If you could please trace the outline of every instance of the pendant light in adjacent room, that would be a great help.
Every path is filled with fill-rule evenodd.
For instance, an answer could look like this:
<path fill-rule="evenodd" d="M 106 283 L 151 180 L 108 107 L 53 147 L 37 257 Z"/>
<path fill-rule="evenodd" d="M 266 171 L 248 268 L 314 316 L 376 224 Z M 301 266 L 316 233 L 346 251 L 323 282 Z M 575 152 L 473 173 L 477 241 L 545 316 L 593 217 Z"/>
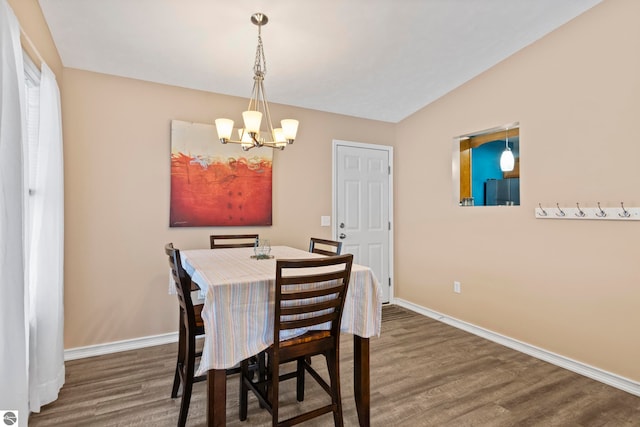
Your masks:
<path fill-rule="evenodd" d="M 508 172 L 513 171 L 515 164 L 515 159 L 512 151 L 509 146 L 508 137 L 508 133 L 509 129 L 507 127 L 506 132 L 505 149 L 502 153 L 500 159 L 500 168 L 502 172 Z"/>

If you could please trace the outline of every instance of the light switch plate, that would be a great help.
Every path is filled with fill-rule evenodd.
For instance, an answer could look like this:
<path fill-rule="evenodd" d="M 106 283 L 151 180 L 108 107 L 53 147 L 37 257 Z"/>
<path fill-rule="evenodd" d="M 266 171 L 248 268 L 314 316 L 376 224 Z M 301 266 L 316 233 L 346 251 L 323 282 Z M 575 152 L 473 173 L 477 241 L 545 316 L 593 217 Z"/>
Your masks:
<path fill-rule="evenodd" d="M 330 226 L 331 224 L 331 217 L 329 216 L 321 216 L 321 226 Z"/>

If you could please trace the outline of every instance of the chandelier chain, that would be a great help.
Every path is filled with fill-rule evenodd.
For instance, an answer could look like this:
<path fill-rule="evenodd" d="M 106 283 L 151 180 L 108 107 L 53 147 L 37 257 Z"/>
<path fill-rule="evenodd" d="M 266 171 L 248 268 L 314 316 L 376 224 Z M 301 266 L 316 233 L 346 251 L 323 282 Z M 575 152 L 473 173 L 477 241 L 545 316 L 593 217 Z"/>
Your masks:
<path fill-rule="evenodd" d="M 258 44 L 257 46 L 254 67 L 254 74 L 263 78 L 266 73 L 266 58 L 265 58 L 263 45 L 261 36 L 259 33 L 258 38 Z"/>

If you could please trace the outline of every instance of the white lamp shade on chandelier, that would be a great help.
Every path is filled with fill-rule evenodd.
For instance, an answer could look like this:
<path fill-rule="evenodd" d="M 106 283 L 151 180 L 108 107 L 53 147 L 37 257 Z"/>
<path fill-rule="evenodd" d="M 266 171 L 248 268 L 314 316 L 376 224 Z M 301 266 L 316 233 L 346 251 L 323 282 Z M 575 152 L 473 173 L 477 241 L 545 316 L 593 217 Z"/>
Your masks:
<path fill-rule="evenodd" d="M 285 141 L 291 141 L 295 140 L 299 123 L 298 120 L 292 119 L 282 119 L 281 122 L 282 130 Z"/>
<path fill-rule="evenodd" d="M 262 119 L 262 113 L 258 111 L 253 111 L 249 110 L 242 113 L 244 124 L 245 129 L 249 134 L 254 133 L 260 133 L 260 127 Z"/>
<path fill-rule="evenodd" d="M 251 16 L 251 21 L 258 26 L 258 44 L 256 52 L 256 60 L 254 66 L 254 85 L 248 109 L 242 113 L 244 127 L 238 130 L 239 140 L 232 140 L 234 120 L 223 118 L 216 119 L 215 122 L 219 140 L 224 144 L 228 142 L 240 144 L 245 151 L 255 147 L 267 147 L 283 149 L 288 145 L 293 143 L 296 137 L 299 121 L 292 119 L 281 120 L 281 128 L 273 128 L 268 104 L 264 90 L 264 77 L 266 73 L 266 66 L 260 28 L 268 22 L 267 16 L 261 13 L 256 13 Z M 266 120 L 267 131 L 261 131 L 263 116 Z"/>
<path fill-rule="evenodd" d="M 232 138 L 231 137 L 233 129 L 234 121 L 230 119 L 223 118 L 215 119 L 215 123 L 219 139 L 224 139 L 228 140 Z"/>

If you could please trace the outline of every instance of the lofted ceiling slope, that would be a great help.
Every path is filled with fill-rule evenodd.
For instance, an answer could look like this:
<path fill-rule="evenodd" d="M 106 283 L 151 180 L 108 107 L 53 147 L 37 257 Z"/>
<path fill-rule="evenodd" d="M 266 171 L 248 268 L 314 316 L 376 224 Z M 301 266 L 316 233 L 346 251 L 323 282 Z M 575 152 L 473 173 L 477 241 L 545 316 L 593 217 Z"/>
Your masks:
<path fill-rule="evenodd" d="M 264 12 L 270 20 L 262 32 L 267 65 L 266 90 L 270 102 L 395 123 L 403 119 L 594 6 L 602 0 L 314 0 L 39 0 L 64 66 L 171 85 L 243 97 L 250 95 L 258 28 L 249 21 L 254 12 Z"/>

